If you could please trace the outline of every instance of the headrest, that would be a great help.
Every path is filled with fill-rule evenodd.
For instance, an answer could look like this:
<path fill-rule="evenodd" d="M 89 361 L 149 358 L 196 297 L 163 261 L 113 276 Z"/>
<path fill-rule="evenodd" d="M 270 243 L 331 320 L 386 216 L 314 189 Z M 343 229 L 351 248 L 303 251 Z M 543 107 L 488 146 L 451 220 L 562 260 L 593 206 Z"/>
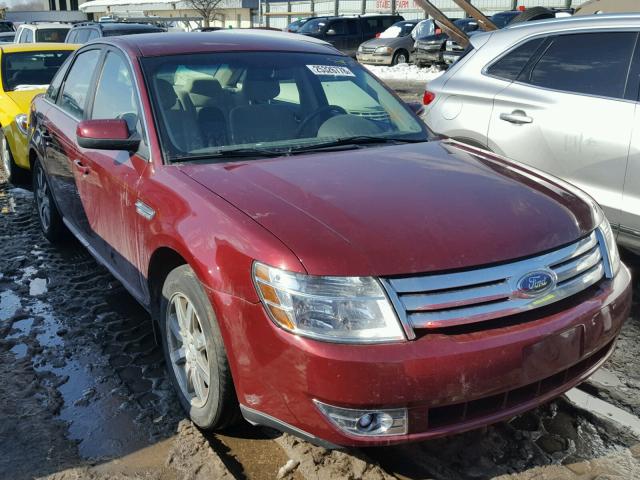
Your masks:
<path fill-rule="evenodd" d="M 243 93 L 250 101 L 263 102 L 273 99 L 280 94 L 280 85 L 278 80 L 269 76 L 265 70 L 250 70 L 247 75 L 243 83 Z"/>
<path fill-rule="evenodd" d="M 161 79 L 156 79 L 156 85 L 159 101 L 161 107 L 166 110 L 171 109 L 175 106 L 178 101 L 178 97 L 172 85 L 168 81 Z"/>
<path fill-rule="evenodd" d="M 215 79 L 204 79 L 194 79 L 191 83 L 191 87 L 188 91 L 192 94 L 195 94 L 209 97 L 213 97 L 217 96 L 222 92 L 222 88 L 219 81 Z"/>

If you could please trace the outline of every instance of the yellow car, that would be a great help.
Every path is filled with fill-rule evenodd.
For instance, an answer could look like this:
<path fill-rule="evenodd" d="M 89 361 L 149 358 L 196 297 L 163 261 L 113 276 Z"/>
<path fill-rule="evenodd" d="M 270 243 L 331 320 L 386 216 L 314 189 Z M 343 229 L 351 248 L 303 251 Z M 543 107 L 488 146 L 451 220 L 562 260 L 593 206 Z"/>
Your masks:
<path fill-rule="evenodd" d="M 1 129 L 0 142 L 0 168 L 4 169 L 4 176 L 14 180 L 26 180 L 29 163 L 27 156 L 27 123 L 31 101 L 36 95 L 44 92 L 59 68 L 73 50 L 77 49 L 79 45 L 58 43 L 34 43 L 30 44 L 9 44 L 0 46 L 0 125 Z"/>

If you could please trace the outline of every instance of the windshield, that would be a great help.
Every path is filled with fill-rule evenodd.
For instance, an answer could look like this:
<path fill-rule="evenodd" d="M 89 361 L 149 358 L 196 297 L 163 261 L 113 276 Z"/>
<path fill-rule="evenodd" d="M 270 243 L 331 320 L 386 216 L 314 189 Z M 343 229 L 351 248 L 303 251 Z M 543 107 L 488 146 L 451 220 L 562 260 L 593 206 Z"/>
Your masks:
<path fill-rule="evenodd" d="M 72 51 L 46 51 L 44 52 L 27 52 L 7 53 L 2 56 L 2 80 L 5 91 L 9 91 L 40 87 L 44 88 L 48 85 L 56 72 L 64 61 Z"/>
<path fill-rule="evenodd" d="M 263 154 L 288 154 L 320 148 L 355 136 L 369 144 L 427 140 L 426 127 L 410 111 L 354 60 L 344 56 L 270 51 L 266 52 L 193 54 L 143 58 L 143 67 L 155 106 L 155 113 L 165 157 L 170 161 L 196 159 L 208 156 L 222 155 L 226 152 L 249 150 Z"/>
<path fill-rule="evenodd" d="M 409 35 L 415 26 L 415 23 L 398 22 L 393 25 L 380 34 L 379 38 L 392 38 L 403 37 Z"/>
<path fill-rule="evenodd" d="M 326 28 L 327 23 L 326 19 L 314 19 L 316 20 L 311 20 L 305 23 L 299 28 L 298 33 L 307 33 L 312 34 L 321 33 L 325 26 Z"/>
<path fill-rule="evenodd" d="M 36 30 L 36 42 L 64 42 L 69 29 L 67 28 L 47 28 L 45 29 L 40 29 Z"/>

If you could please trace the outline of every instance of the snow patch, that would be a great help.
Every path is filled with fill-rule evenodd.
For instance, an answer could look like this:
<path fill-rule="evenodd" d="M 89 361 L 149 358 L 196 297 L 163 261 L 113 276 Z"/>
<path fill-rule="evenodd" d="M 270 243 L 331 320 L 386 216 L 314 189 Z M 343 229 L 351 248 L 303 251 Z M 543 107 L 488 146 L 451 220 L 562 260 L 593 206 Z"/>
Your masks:
<path fill-rule="evenodd" d="M 412 64 L 399 64 L 394 66 L 362 65 L 382 80 L 397 80 L 415 82 L 428 82 L 440 76 L 445 71 L 437 67 L 433 66 L 428 68 L 421 68 Z"/>

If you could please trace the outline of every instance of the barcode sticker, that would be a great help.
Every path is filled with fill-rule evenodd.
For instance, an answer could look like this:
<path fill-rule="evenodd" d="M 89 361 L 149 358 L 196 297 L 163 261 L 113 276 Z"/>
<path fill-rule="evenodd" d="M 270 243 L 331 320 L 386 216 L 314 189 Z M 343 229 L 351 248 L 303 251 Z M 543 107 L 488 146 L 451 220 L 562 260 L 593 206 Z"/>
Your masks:
<path fill-rule="evenodd" d="M 349 68 L 341 66 L 321 65 L 306 65 L 315 75 L 325 75 L 342 76 L 355 77 L 355 75 Z"/>

